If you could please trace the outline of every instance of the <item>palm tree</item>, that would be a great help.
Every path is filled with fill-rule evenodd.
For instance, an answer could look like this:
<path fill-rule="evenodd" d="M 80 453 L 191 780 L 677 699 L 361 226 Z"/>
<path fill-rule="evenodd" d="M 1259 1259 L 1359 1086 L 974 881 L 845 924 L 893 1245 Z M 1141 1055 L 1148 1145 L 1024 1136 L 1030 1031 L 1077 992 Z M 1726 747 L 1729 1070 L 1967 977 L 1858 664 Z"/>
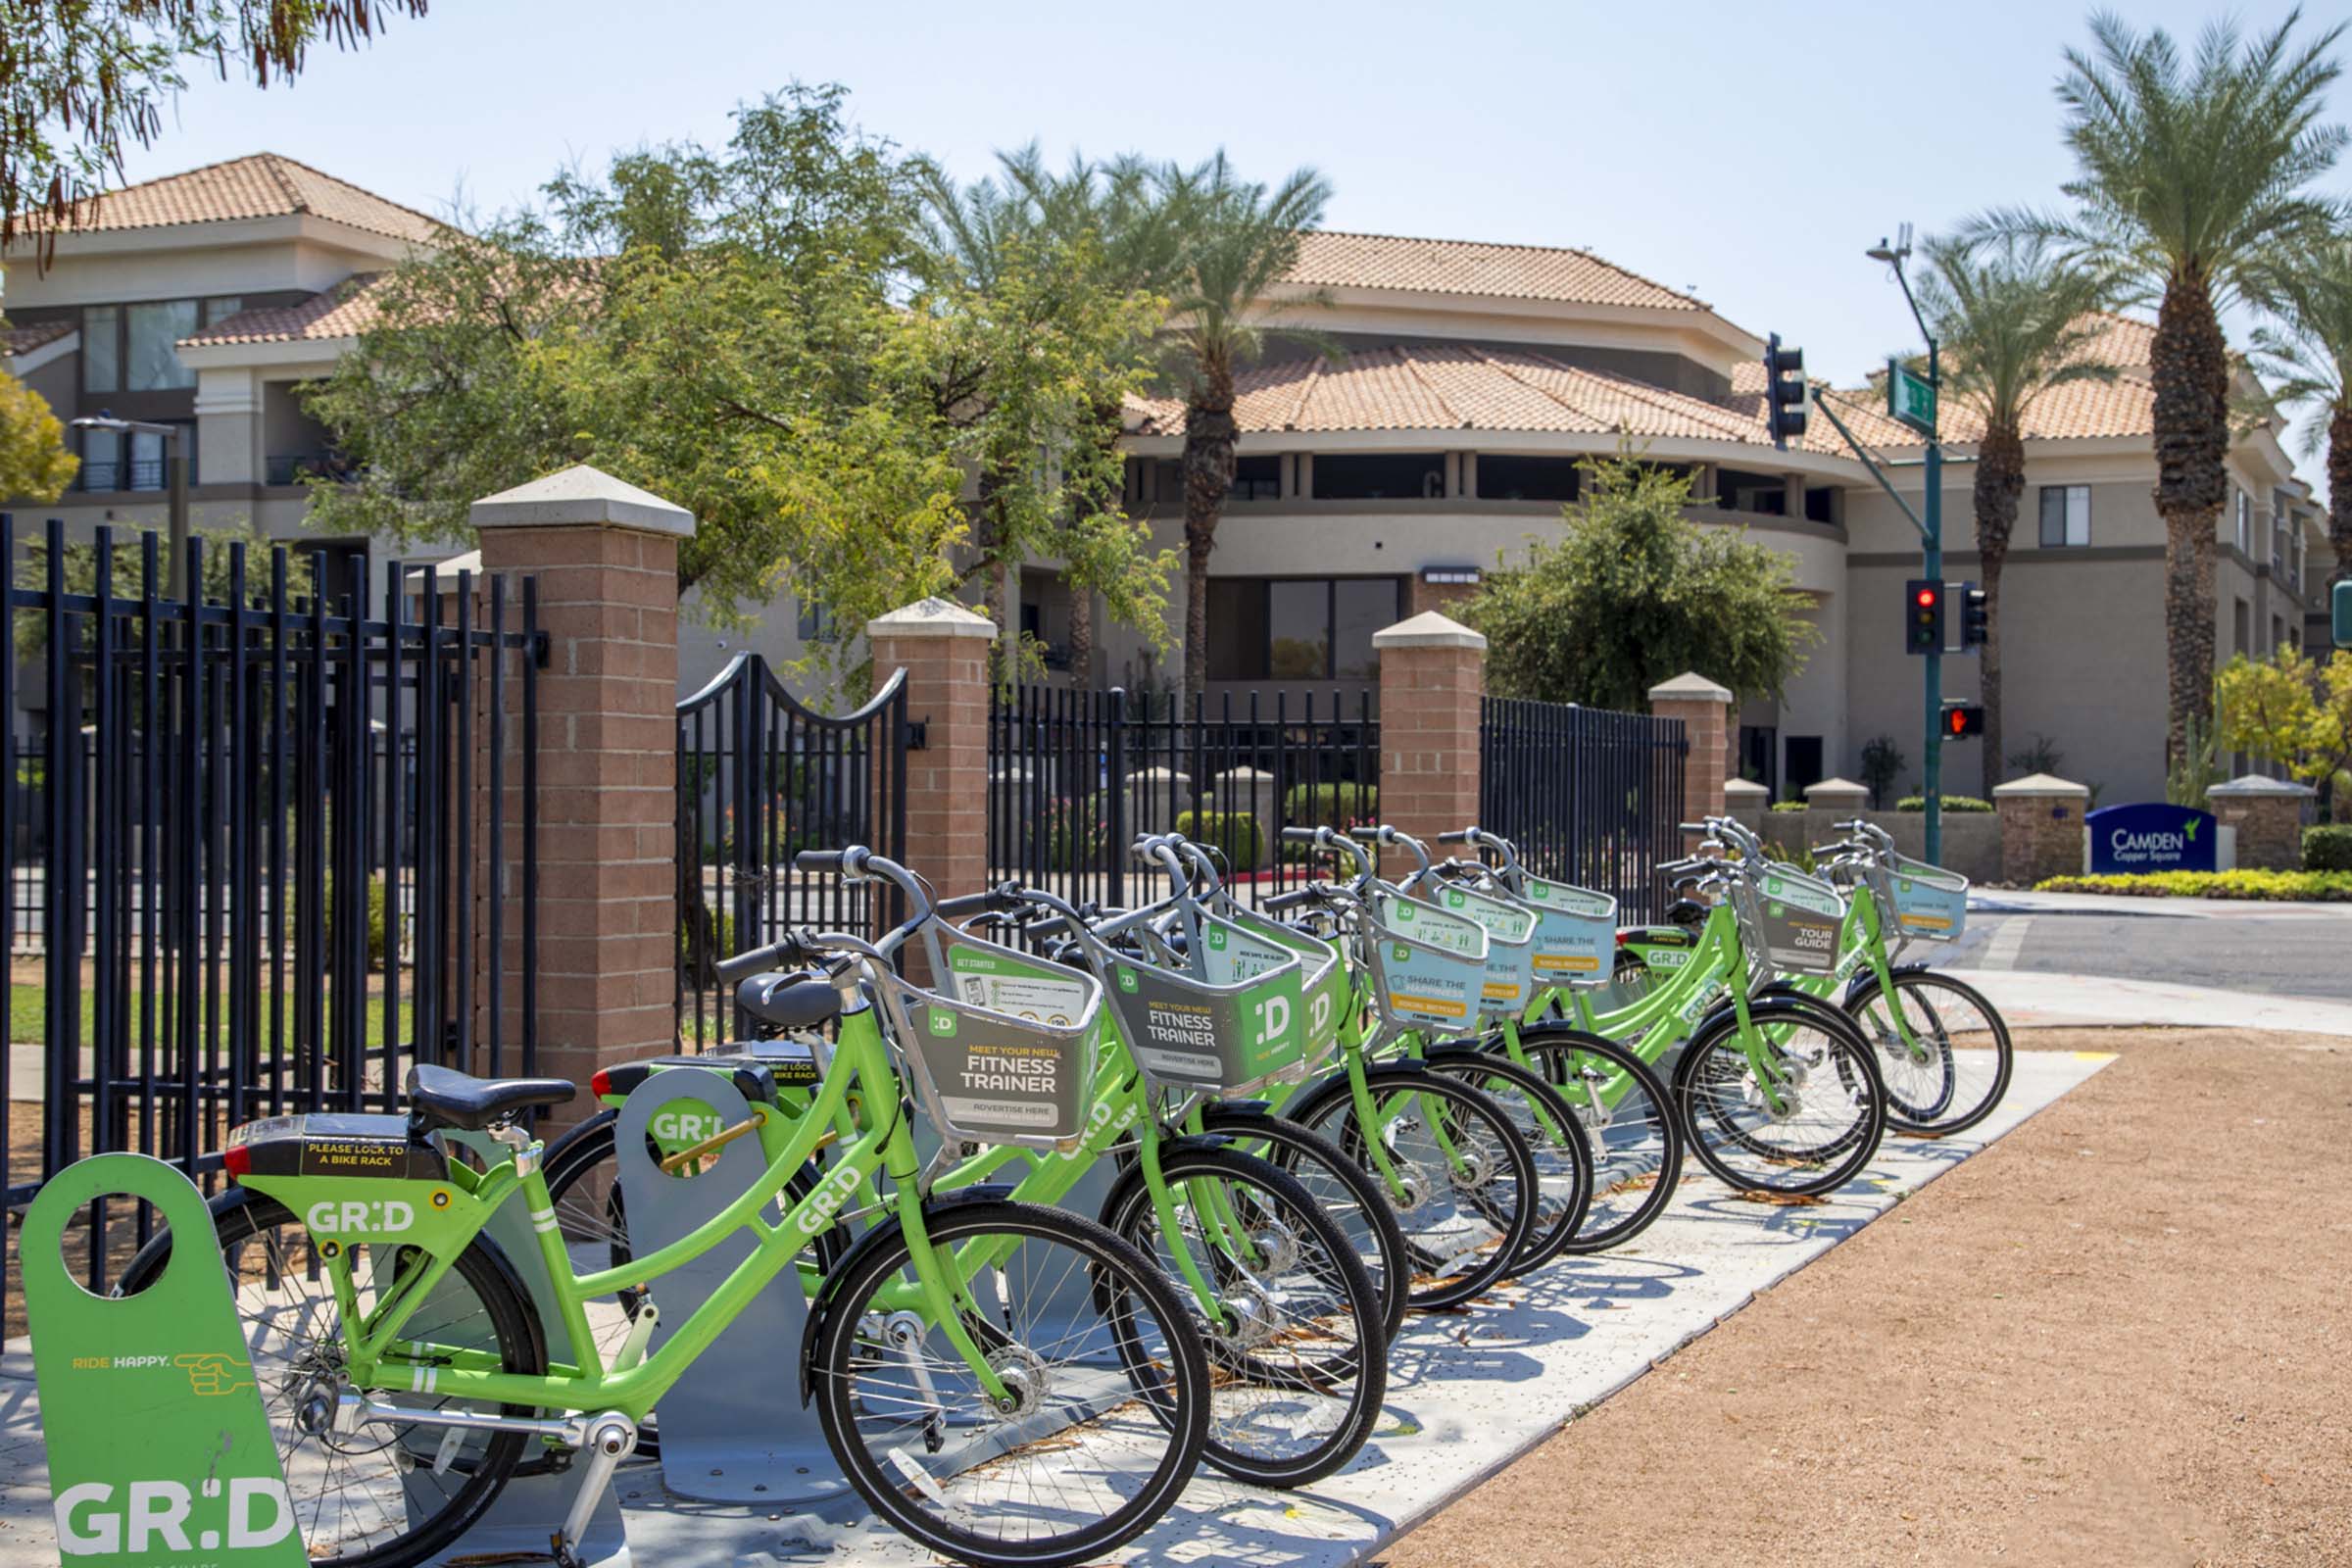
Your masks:
<path fill-rule="evenodd" d="M 1296 264 L 1303 232 L 1320 223 L 1332 191 L 1322 174 L 1300 168 L 1274 189 L 1236 178 L 1222 151 L 1194 171 L 1168 166 L 1157 175 L 1162 199 L 1172 204 L 1183 225 L 1184 241 L 1170 310 L 1169 359 L 1181 384 L 1187 413 L 1184 454 L 1187 610 L 1184 656 L 1186 690 L 1198 696 L 1205 687 L 1208 564 L 1222 509 L 1236 470 L 1236 372 L 1257 355 L 1269 330 L 1308 336 L 1298 328 L 1273 327 L 1259 316 L 1267 293 Z"/>
<path fill-rule="evenodd" d="M 2293 254 L 2256 277 L 2249 291 L 2277 321 L 2257 328 L 2251 342 L 2257 366 L 2279 381 L 2273 395 L 2280 404 L 2318 404 L 2318 414 L 2306 427 L 2302 455 L 2313 458 L 2325 451 L 2329 505 L 2328 535 L 2336 579 L 2352 578 L 2352 233 L 2338 233 L 2319 244 Z"/>
<path fill-rule="evenodd" d="M 2089 359 L 2086 352 L 2101 330 L 2097 313 L 2105 304 L 2109 286 L 2102 275 L 2030 240 L 1977 246 L 1947 240 L 1930 243 L 1921 303 L 1940 344 L 1944 380 L 1957 406 L 1973 412 L 1984 422 L 1974 473 L 1973 502 L 1987 624 L 1981 667 L 1984 729 L 1983 752 L 1984 791 L 1987 796 L 2003 779 L 2000 584 L 2025 487 L 2023 423 L 2034 403 L 2050 390 L 2076 381 L 2112 379 L 2116 368 Z"/>
<path fill-rule="evenodd" d="M 2139 34 L 2112 12 L 2092 16 L 2093 52 L 2070 49 L 2058 91 L 2078 172 L 2062 189 L 2078 206 L 2071 218 L 2001 209 L 1973 221 L 1970 233 L 2046 237 L 2116 269 L 2140 302 L 2159 301 L 2152 356 L 2157 509 L 2166 521 L 2166 607 L 2169 703 L 2168 757 L 2180 759 L 2192 718 L 2207 710 L 2214 668 L 2216 527 L 2229 491 L 2224 466 L 2230 440 L 2231 365 L 2217 312 L 2244 293 L 2251 272 L 2289 245 L 2314 238 L 2330 224 L 2329 205 L 2306 193 L 2310 181 L 2334 164 L 2345 132 L 2318 122 L 2339 68 L 2328 54 L 2343 31 L 2339 24 L 2307 45 L 2289 46 L 2300 12 L 2249 42 L 2230 21 L 2208 25 L 2188 62 L 2164 29 Z"/>

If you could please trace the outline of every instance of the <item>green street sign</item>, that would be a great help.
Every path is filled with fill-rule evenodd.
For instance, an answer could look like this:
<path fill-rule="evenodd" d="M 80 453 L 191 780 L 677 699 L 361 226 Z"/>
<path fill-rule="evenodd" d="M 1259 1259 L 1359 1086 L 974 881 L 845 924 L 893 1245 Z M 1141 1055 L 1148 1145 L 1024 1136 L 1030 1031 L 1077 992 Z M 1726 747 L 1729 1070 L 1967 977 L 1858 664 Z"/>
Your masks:
<path fill-rule="evenodd" d="M 1936 396 L 1935 387 L 1925 378 L 1905 368 L 1898 360 L 1890 359 L 1888 363 L 1887 387 L 1887 414 L 1889 417 L 1910 427 L 1924 435 L 1934 436 L 1936 416 Z"/>

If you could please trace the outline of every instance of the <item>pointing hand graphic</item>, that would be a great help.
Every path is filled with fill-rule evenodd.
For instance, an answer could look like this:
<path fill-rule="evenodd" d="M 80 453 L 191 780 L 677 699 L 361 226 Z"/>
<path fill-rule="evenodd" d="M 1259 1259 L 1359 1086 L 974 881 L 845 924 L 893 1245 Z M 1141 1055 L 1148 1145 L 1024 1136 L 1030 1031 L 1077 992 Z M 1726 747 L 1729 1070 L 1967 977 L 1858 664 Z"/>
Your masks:
<path fill-rule="evenodd" d="M 187 1370 L 193 1395 L 201 1396 L 218 1396 L 231 1394 L 242 1388 L 255 1387 L 250 1364 L 219 1351 L 174 1356 L 174 1364 Z"/>

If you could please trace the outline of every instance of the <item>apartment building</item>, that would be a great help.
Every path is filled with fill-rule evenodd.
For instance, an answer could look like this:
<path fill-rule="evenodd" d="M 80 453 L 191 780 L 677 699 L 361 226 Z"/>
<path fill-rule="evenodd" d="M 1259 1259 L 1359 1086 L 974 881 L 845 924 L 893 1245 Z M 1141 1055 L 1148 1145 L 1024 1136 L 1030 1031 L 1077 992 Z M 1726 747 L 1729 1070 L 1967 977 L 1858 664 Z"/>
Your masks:
<path fill-rule="evenodd" d="M 1821 419 L 1799 449 L 1776 450 L 1765 431 L 1760 338 L 1700 300 L 1578 250 L 1319 231 L 1265 307 L 1345 350 L 1336 357 L 1280 342 L 1240 380 L 1240 465 L 1211 564 L 1211 692 L 1342 692 L 1373 684 L 1372 632 L 1407 613 L 1453 601 L 1561 526 L 1582 460 L 1632 443 L 1692 475 L 1697 521 L 1746 532 L 1783 553 L 1820 643 L 1782 700 L 1750 702 L 1741 713 L 1741 769 L 1784 794 L 1857 765 L 1862 745 L 1887 734 L 1916 761 L 1921 748 L 1918 668 L 1900 653 L 1898 598 L 1919 558 L 1911 527 Z M 357 343 L 378 273 L 444 232 L 435 221 L 287 158 L 262 154 L 137 185 L 104 198 L 93 225 L 60 237 L 46 271 L 24 249 L 8 257 L 6 364 L 67 416 L 104 412 L 188 427 L 198 525 L 240 523 L 383 569 L 381 544 L 306 534 L 301 474 L 334 474 L 341 460 L 294 393 Z M 2154 511 L 2147 323 L 2115 318 L 2095 350 L 2119 370 L 2113 382 L 2074 385 L 2037 405 L 2027 433 L 2028 494 L 2003 584 L 2010 748 L 2043 734 L 2110 802 L 2153 795 L 2163 780 L 2162 524 Z M 2302 641 L 2326 575 L 2323 514 L 2266 427 L 2233 447 L 2216 603 L 2221 658 Z M 1101 625 L 1089 669 L 1068 669 L 1069 589 L 1050 561 L 1021 572 L 1020 624 L 1054 650 L 1058 680 L 1164 683 L 1175 665 L 1133 630 Z M 161 525 L 161 439 L 83 434 L 83 478 L 55 511 L 79 532 L 103 520 Z M 1127 502 L 1164 546 L 1182 542 L 1182 404 L 1147 397 L 1129 409 Z M 1976 572 L 1968 466 L 1954 463 L 1944 503 L 1948 576 Z M 822 630 L 801 606 L 777 605 L 749 642 L 782 661 Z M 1917 456 L 1918 437 L 1876 413 L 1865 390 L 1840 405 L 1856 431 L 1896 459 Z M 744 640 L 703 635 L 681 650 L 682 684 L 699 686 Z M 1976 789 L 1980 764 L 1966 746 L 1947 749 L 1947 788 Z M 1974 695 L 1974 661 L 1947 661 L 1946 692 Z M 1946 415 L 1957 459 L 1973 433 L 1957 410 Z"/>

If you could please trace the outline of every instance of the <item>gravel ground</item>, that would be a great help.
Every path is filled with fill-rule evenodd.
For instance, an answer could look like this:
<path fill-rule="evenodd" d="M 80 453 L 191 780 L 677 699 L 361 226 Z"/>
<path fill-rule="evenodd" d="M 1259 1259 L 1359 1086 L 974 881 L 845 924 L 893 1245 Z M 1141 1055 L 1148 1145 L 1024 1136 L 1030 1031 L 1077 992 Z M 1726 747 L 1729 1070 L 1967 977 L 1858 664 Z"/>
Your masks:
<path fill-rule="evenodd" d="M 2352 1125 L 2352 1044 L 2306 1036 L 2210 1031 L 2044 1031 L 2022 1047 L 2120 1052 L 2121 1058 L 2022 1128 L 1790 1279 L 1392 1548 L 1386 1568 L 1518 1564 L 1796 1564 L 2338 1565 L 2352 1561 L 2352 1218 L 2344 1199 L 2344 1131 Z"/>

